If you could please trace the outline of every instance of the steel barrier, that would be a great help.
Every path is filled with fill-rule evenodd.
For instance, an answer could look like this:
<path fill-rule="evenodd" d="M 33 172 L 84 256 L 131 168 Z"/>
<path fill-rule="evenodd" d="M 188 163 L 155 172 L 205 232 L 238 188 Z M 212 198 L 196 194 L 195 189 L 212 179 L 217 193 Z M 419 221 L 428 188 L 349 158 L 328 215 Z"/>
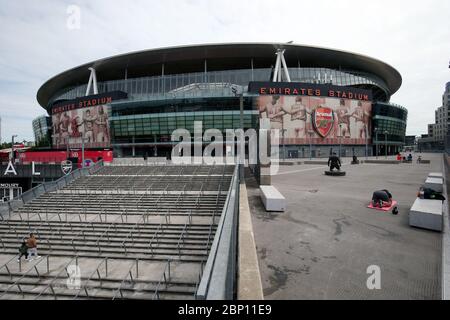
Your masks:
<path fill-rule="evenodd" d="M 237 220 L 239 208 L 239 166 L 236 166 L 219 223 L 210 252 L 209 256 L 204 269 L 196 295 L 196 299 L 205 300 L 231 300 L 235 298 L 236 280 L 237 238 Z"/>
<path fill-rule="evenodd" d="M 30 202 L 46 192 L 50 192 L 62 189 L 70 183 L 80 177 L 84 176 L 88 176 L 94 174 L 104 165 L 102 160 L 90 167 L 77 169 L 69 174 L 62 177 L 54 181 L 49 182 L 45 182 L 23 193 L 12 200 L 4 203 L 0 204 L 0 220 L 4 219 L 5 216 L 10 216 L 11 212 L 21 207 L 25 204 Z"/>

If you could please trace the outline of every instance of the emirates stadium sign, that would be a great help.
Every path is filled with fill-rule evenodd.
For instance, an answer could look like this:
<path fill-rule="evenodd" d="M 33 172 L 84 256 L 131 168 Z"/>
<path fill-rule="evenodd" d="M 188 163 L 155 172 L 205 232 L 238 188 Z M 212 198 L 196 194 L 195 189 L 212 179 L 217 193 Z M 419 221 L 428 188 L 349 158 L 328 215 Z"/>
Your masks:
<path fill-rule="evenodd" d="M 337 86 L 329 84 L 314 84 L 308 83 L 286 82 L 250 82 L 248 88 L 248 92 L 261 95 L 276 95 L 299 96 L 324 97 L 344 99 L 351 99 L 363 101 L 372 101 L 372 91 L 357 88 Z"/>
<path fill-rule="evenodd" d="M 128 97 L 127 93 L 122 91 L 113 91 L 109 92 L 100 94 L 77 98 L 78 99 L 70 100 L 56 101 L 52 107 L 52 114 L 57 114 L 77 109 L 94 107 L 97 106 L 111 104 L 113 101 L 125 99 Z"/>

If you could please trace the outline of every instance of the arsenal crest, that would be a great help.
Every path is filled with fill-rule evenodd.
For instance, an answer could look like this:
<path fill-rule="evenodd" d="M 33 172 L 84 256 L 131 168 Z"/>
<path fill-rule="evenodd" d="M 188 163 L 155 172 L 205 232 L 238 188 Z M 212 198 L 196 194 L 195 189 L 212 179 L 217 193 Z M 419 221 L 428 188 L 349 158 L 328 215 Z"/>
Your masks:
<path fill-rule="evenodd" d="M 73 168 L 72 163 L 70 160 L 65 160 L 61 162 L 61 169 L 64 175 L 67 175 L 71 173 Z"/>
<path fill-rule="evenodd" d="M 318 107 L 313 111 L 312 118 L 313 125 L 315 130 L 321 137 L 325 138 L 331 131 L 333 127 L 334 123 L 334 113 L 332 109 L 327 107 Z"/>

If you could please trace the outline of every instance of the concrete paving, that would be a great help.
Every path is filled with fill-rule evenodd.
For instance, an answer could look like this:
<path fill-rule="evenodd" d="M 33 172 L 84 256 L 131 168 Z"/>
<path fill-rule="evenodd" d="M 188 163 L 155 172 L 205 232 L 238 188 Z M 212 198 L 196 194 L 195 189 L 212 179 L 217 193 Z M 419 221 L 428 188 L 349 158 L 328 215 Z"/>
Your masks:
<path fill-rule="evenodd" d="M 343 168 L 348 174 L 344 177 L 330 177 L 324 175 L 324 165 L 306 165 L 281 167 L 278 175 L 272 177 L 273 184 L 287 198 L 287 210 L 283 213 L 266 213 L 260 200 L 256 182 L 248 175 L 247 182 L 248 193 L 265 299 L 441 299 L 441 233 L 410 227 L 408 223 L 409 210 L 415 199 L 419 188 L 430 172 L 442 171 L 442 154 L 422 154 L 422 159 L 431 159 L 431 164 L 367 164 L 355 165 L 345 164 Z M 388 189 L 399 203 L 399 214 L 395 215 L 366 208 L 374 190 Z M 381 290 L 371 290 L 367 289 L 367 280 L 372 275 L 367 273 L 368 266 L 377 265 L 381 271 Z"/>

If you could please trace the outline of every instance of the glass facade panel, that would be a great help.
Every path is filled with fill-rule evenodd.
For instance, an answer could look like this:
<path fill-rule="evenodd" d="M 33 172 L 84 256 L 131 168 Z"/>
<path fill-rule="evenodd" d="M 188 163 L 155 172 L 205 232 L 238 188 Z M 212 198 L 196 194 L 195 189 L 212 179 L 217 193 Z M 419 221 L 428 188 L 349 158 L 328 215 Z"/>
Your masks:
<path fill-rule="evenodd" d="M 51 142 L 52 127 L 51 118 L 46 116 L 39 116 L 32 121 L 32 124 L 35 140 L 36 145 L 41 146 L 50 146 Z"/>
<path fill-rule="evenodd" d="M 374 143 L 385 143 L 387 139 L 387 144 L 403 144 L 406 135 L 407 115 L 408 114 L 406 109 L 398 105 L 383 103 L 375 103 L 373 106 L 373 131 Z"/>
<path fill-rule="evenodd" d="M 240 127 L 240 112 L 236 111 L 231 114 L 223 115 L 223 111 L 217 111 L 213 116 L 207 115 L 203 112 L 194 112 L 189 116 L 182 114 L 152 114 L 148 116 L 149 122 L 135 118 L 131 118 L 126 116 L 122 117 L 116 117 L 111 121 L 111 125 L 116 137 L 120 137 L 129 136 L 127 137 L 148 135 L 149 133 L 159 135 L 170 135 L 175 129 L 184 128 L 193 132 L 194 125 L 194 121 L 202 121 L 203 130 L 212 129 L 236 129 Z M 254 111 L 244 111 L 244 119 L 245 129 L 253 127 L 257 124 L 258 113 Z"/>
<path fill-rule="evenodd" d="M 145 77 L 123 80 L 114 80 L 103 82 L 98 82 L 99 94 L 111 90 L 121 90 L 129 93 L 129 101 L 138 101 L 147 100 L 152 96 L 162 95 L 165 99 L 188 97 L 197 97 L 218 96 L 230 97 L 234 95 L 231 89 L 231 85 L 247 86 L 249 81 L 270 81 L 271 69 L 239 70 L 216 71 L 207 73 L 203 72 L 150 77 Z M 327 83 L 339 86 L 371 86 L 380 101 L 389 101 L 388 87 L 384 81 L 374 75 L 354 71 L 336 70 L 324 68 L 289 68 L 292 82 Z M 76 87 L 68 88 L 55 94 L 49 101 L 50 106 L 55 100 L 77 98 L 85 95 L 87 84 Z"/>

